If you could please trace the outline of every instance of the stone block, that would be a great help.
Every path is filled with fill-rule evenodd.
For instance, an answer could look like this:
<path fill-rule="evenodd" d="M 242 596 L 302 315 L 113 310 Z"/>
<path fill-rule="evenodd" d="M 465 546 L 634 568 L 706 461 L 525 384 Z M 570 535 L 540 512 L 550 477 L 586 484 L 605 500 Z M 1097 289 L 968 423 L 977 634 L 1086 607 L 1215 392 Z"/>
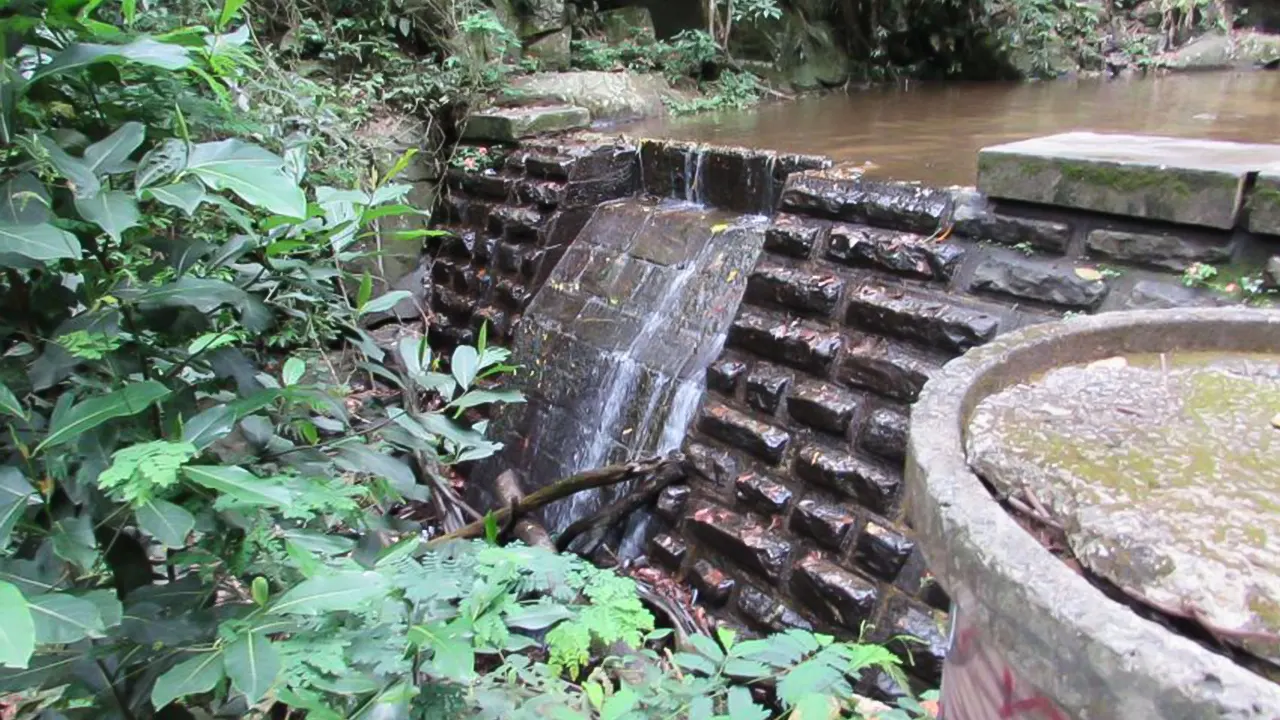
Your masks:
<path fill-rule="evenodd" d="M 847 311 L 847 322 L 852 325 L 921 343 L 954 352 L 961 352 L 991 340 L 999 330 L 998 317 L 959 305 L 950 300 L 927 295 L 916 295 L 903 290 L 880 288 L 868 285 L 853 293 Z"/>
<path fill-rule="evenodd" d="M 784 513 L 792 498 L 792 491 L 785 486 L 765 476 L 754 473 L 747 473 L 737 478 L 735 482 L 735 493 L 739 501 L 751 509 L 767 514 L 779 514 Z"/>
<path fill-rule="evenodd" d="M 1109 259 L 1132 263 L 1180 273 L 1197 262 L 1213 264 L 1227 261 L 1230 257 L 1230 246 L 1224 243 L 1215 243 L 1198 240 L 1172 233 L 1146 233 L 1101 229 L 1095 229 L 1088 234 L 1086 244 L 1090 253 Z"/>
<path fill-rule="evenodd" d="M 748 405 L 769 415 L 775 414 L 780 404 L 787 387 L 791 380 L 790 374 L 767 364 L 759 363 L 747 377 L 746 384 L 745 398 Z"/>
<path fill-rule="evenodd" d="M 727 602 L 735 584 L 734 580 L 705 559 L 695 561 L 691 569 L 690 578 L 691 583 L 699 591 L 699 598 L 704 600 L 715 606 L 721 606 Z"/>
<path fill-rule="evenodd" d="M 729 345 L 823 376 L 827 374 L 843 343 L 843 337 L 839 334 L 814 327 L 804 322 L 796 323 L 780 320 L 743 308 L 733 322 L 728 333 Z"/>
<path fill-rule="evenodd" d="M 823 316 L 830 315 L 837 307 L 845 284 L 843 280 L 832 274 L 778 264 L 762 259 L 751 273 L 747 284 L 746 295 L 749 302 L 760 304 L 775 304 L 803 313 Z"/>
<path fill-rule="evenodd" d="M 859 565 L 886 582 L 893 582 L 908 560 L 915 547 L 914 543 L 906 536 L 874 520 L 869 520 L 859 536 L 855 548 L 854 559 Z"/>
<path fill-rule="evenodd" d="M 498 282 L 495 288 L 495 295 L 499 302 L 512 311 L 521 312 L 532 298 L 530 291 L 522 284 L 510 278 L 504 278 Z"/>
<path fill-rule="evenodd" d="M 907 414 L 888 407 L 875 410 L 866 421 L 860 441 L 860 447 L 874 454 L 899 464 L 905 459 L 909 420 Z"/>
<path fill-rule="evenodd" d="M 689 443 L 685 450 L 690 461 L 700 474 L 714 482 L 715 486 L 727 488 L 739 474 L 738 462 L 729 454 L 718 449 L 699 443 Z"/>
<path fill-rule="evenodd" d="M 769 595 L 751 586 L 745 586 L 740 590 L 737 600 L 737 606 L 742 615 L 752 624 L 758 628 L 774 632 L 790 629 L 814 630 L 812 625 L 792 609 L 776 600 Z"/>
<path fill-rule="evenodd" d="M 683 198 L 690 195 L 689 187 L 692 183 L 696 165 L 695 161 L 697 145 L 695 143 L 647 139 L 641 141 L 639 150 L 643 191 L 659 197 L 678 197 Z"/>
<path fill-rule="evenodd" d="M 568 181 L 576 160 L 575 158 L 559 155 L 530 154 L 524 157 L 523 168 L 530 176 L 557 181 Z"/>
<path fill-rule="evenodd" d="M 1241 192 L 1248 174 L 1280 159 L 1278 146 L 1176 138 L 1072 132 L 986 148 L 979 152 L 978 188 L 992 197 L 1087 210 L 1125 216 L 1226 229 L 1235 225 L 1240 209 Z"/>
<path fill-rule="evenodd" d="M 503 205 L 495 208 L 489 213 L 489 230 L 491 234 L 501 236 L 510 241 L 530 241 L 535 240 L 546 219 L 544 214 L 532 208 Z"/>
<path fill-rule="evenodd" d="M 432 297 L 432 305 L 436 311 L 447 315 L 465 325 L 473 310 L 474 304 L 470 298 L 456 292 L 440 287 L 433 290 Z"/>
<path fill-rule="evenodd" d="M 747 367 L 744 362 L 732 359 L 722 359 L 707 368 L 707 386 L 711 389 L 716 390 L 727 395 L 734 395 L 740 378 L 745 374 Z"/>
<path fill-rule="evenodd" d="M 669 485 L 660 493 L 655 504 L 656 511 L 659 516 L 668 521 L 674 523 L 683 515 L 685 506 L 691 494 L 691 489 L 687 484 Z"/>
<path fill-rule="evenodd" d="M 523 203 L 534 205 L 543 210 L 549 210 L 559 205 L 563 198 L 565 190 L 564 186 L 558 182 L 527 179 L 517 183 L 515 187 L 515 193 L 518 200 Z"/>
<path fill-rule="evenodd" d="M 852 266 L 869 267 L 908 277 L 931 280 L 949 281 L 966 252 L 956 245 L 932 240 L 920 235 L 863 226 L 837 225 L 831 229 L 826 255 L 831 260 Z"/>
<path fill-rule="evenodd" d="M 798 451 L 795 461 L 795 473 L 800 479 L 829 489 L 854 499 L 863 506 L 883 516 L 892 516 L 897 506 L 901 491 L 901 478 L 895 473 L 891 473 L 867 462 L 840 451 L 809 444 Z"/>
<path fill-rule="evenodd" d="M 536 60 L 540 69 L 550 71 L 560 71 L 567 70 L 570 65 L 570 54 L 571 30 L 567 27 L 563 27 L 527 41 L 524 46 L 524 54 L 525 58 Z"/>
<path fill-rule="evenodd" d="M 552 105 L 546 106 L 489 109 L 474 113 L 468 117 L 462 136 L 465 140 L 513 143 L 522 138 L 540 134 L 560 132 L 585 128 L 590 124 L 590 113 L 584 108 Z"/>
<path fill-rule="evenodd" d="M 972 290 L 1006 295 L 1021 299 L 1028 299 L 1068 308 L 1085 309 L 1095 308 L 1105 297 L 1109 288 L 1105 279 L 1093 276 L 1095 271 L 1088 277 L 1083 277 L 1071 267 L 1025 259 L 991 257 L 984 260 L 975 270 L 970 286 Z"/>
<path fill-rule="evenodd" d="M 949 213 L 952 203 L 952 191 L 903 182 L 883 182 L 843 177 L 825 172 L 808 172 L 790 175 L 782 192 L 782 208 L 789 212 L 812 215 L 850 222 L 929 235 L 939 228 Z"/>
<path fill-rule="evenodd" d="M 827 560 L 820 553 L 812 553 L 797 563 L 791 576 L 791 586 L 793 594 L 822 618 L 856 632 L 860 630 L 863 622 L 870 620 L 880 596 L 875 585 Z"/>
<path fill-rule="evenodd" d="M 791 548 L 789 544 L 767 528 L 729 510 L 712 505 L 705 505 L 695 510 L 686 520 L 687 526 L 699 540 L 706 543 L 737 564 L 759 574 L 775 584 L 780 580 L 790 558 Z"/>
<path fill-rule="evenodd" d="M 654 22 L 649 8 L 641 6 L 629 6 L 601 12 L 598 16 L 608 42 L 613 45 L 629 42 L 641 44 L 650 44 L 656 41 Z"/>
<path fill-rule="evenodd" d="M 953 217 L 953 232 L 961 236 L 984 242 L 993 242 L 1011 246 L 1029 247 L 1048 252 L 1061 254 L 1066 252 L 1071 238 L 1071 226 L 1064 222 L 1053 221 L 1004 215 L 994 212 L 985 198 L 979 193 L 973 193 L 957 202 Z"/>
<path fill-rule="evenodd" d="M 936 364 L 897 344 L 875 336 L 862 336 L 852 343 L 841 367 L 839 377 L 851 386 L 867 389 L 892 399 L 910 403 L 915 401 L 922 387 L 937 369 Z"/>
<path fill-rule="evenodd" d="M 892 639 L 887 643 L 887 647 L 899 656 L 905 669 L 913 675 L 932 685 L 940 683 L 948 645 L 947 638 L 934 612 L 908 604 L 906 608 L 892 612 L 890 627 Z M 905 638 L 915 638 L 914 642 Z"/>
<path fill-rule="evenodd" d="M 1255 233 L 1280 236 L 1280 162 L 1260 172 L 1248 200 L 1249 214 L 1248 230 Z"/>
<path fill-rule="evenodd" d="M 672 569 L 679 568 L 687 553 L 687 547 L 686 542 L 675 536 L 666 533 L 655 535 L 650 544 L 650 553 L 660 563 Z"/>
<path fill-rule="evenodd" d="M 1207 289 L 1187 287 L 1176 281 L 1140 280 L 1134 284 L 1123 304 L 1124 309 L 1163 309 L 1179 307 L 1214 306 L 1223 305 L 1228 301 Z"/>
<path fill-rule="evenodd" d="M 795 419 L 815 429 L 843 436 L 848 430 L 851 422 L 859 406 L 859 398 L 833 384 L 806 380 L 796 384 L 789 396 L 787 406 L 789 414 Z"/>
<path fill-rule="evenodd" d="M 810 259 L 818 242 L 821 228 L 811 225 L 807 225 L 793 216 L 780 216 L 765 232 L 764 250 L 800 259 Z"/>
<path fill-rule="evenodd" d="M 810 535 L 821 544 L 832 549 L 838 549 L 843 542 L 849 531 L 856 523 L 855 515 L 839 505 L 828 503 L 812 498 L 806 498 L 798 503 L 791 519 L 791 525 L 794 530 Z"/>
<path fill-rule="evenodd" d="M 501 242 L 497 245 L 496 264 L 499 270 L 512 273 L 519 273 L 523 263 L 524 255 L 520 247 L 511 243 Z"/>
<path fill-rule="evenodd" d="M 722 405 L 714 404 L 703 409 L 699 425 L 703 432 L 774 465 L 780 463 L 790 441 L 790 435 L 781 429 L 755 419 L 737 410 Z"/>

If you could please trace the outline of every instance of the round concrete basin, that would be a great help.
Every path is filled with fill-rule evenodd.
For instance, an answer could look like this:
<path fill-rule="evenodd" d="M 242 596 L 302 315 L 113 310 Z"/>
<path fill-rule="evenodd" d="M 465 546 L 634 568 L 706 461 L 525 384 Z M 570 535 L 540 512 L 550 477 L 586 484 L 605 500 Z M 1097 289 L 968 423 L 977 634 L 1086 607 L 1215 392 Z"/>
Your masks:
<path fill-rule="evenodd" d="M 949 363 L 926 386 L 912 412 L 907 469 L 911 519 L 931 572 L 955 602 L 952 649 L 943 675 L 943 704 L 946 720 L 987 720 L 995 718 L 1102 719 L 1280 718 L 1280 687 L 1221 655 L 1138 615 L 1126 605 L 1116 602 L 1048 551 L 1007 513 L 968 466 L 964 434 L 977 404 L 984 398 L 1056 368 L 1125 355 L 1184 352 L 1280 353 L 1280 312 L 1246 309 L 1190 309 L 1111 313 L 1036 326 L 1001 337 Z"/>

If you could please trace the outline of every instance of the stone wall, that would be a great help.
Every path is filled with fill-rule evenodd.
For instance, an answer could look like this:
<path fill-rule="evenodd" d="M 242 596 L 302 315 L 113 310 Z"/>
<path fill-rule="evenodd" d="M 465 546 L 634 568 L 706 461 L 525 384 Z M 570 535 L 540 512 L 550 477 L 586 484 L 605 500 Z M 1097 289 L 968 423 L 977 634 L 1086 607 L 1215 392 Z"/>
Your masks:
<path fill-rule="evenodd" d="M 684 447 L 706 476 L 686 488 L 670 489 L 658 507 L 669 527 L 652 541 L 652 556 L 693 582 L 703 602 L 721 614 L 760 630 L 802 626 L 882 641 L 913 634 L 922 644 L 895 644 L 920 680 L 937 683 L 946 646 L 943 627 L 948 600 L 930 579 L 911 537 L 903 506 L 902 472 L 910 405 L 933 371 L 948 360 L 1011 329 L 1079 313 L 1230 302 L 1207 291 L 1184 286 L 1180 273 L 1195 262 L 1257 264 L 1275 244 L 1244 232 L 1176 226 L 1016 203 L 993 204 L 974 191 L 858 180 L 825 170 L 790 175 L 722 356 L 708 370 L 708 392 Z M 663 161 L 680 167 L 678 154 Z M 646 161 L 645 187 L 653 187 Z"/>

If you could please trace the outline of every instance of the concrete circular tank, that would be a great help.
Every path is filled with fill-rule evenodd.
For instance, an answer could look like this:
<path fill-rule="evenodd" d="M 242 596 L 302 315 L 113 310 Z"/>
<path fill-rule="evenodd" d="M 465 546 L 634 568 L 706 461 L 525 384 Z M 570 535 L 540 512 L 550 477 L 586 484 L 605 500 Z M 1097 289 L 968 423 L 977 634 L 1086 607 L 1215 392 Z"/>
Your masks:
<path fill-rule="evenodd" d="M 1111 313 L 1036 326 L 1002 337 L 951 362 L 927 384 L 912 411 L 907 468 L 911 520 L 931 572 L 954 601 L 952 646 L 943 677 L 944 720 L 1037 719 L 1119 719 L 1280 718 L 1280 686 L 1110 600 L 1104 593 L 1049 552 L 1003 509 L 967 464 L 964 433 L 970 417 L 981 399 L 1055 368 L 1128 354 L 1205 351 L 1280 353 L 1280 312 L 1248 309 L 1191 309 Z"/>

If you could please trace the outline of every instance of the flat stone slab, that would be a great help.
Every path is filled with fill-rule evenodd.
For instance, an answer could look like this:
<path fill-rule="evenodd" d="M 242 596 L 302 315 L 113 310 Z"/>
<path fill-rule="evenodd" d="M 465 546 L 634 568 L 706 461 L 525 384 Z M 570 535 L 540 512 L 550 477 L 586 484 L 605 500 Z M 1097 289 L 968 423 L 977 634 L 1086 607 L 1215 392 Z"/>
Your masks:
<path fill-rule="evenodd" d="M 514 142 L 523 137 L 586 128 L 590 122 L 590 113 L 587 109 L 566 105 L 546 105 L 525 107 L 492 109 L 474 113 L 469 117 L 462 136 L 464 140 L 505 142 Z"/>
<path fill-rule="evenodd" d="M 1280 163 L 1260 172 L 1249 199 L 1249 218 L 1248 229 L 1252 232 L 1280 236 Z"/>
<path fill-rule="evenodd" d="M 1233 228 L 1241 210 L 1246 176 L 1272 164 L 1280 164 L 1280 145 L 1239 143 L 1150 136 L 1072 132 L 984 148 L 979 154 L 978 188 L 991 197 L 1068 207 L 1125 216 L 1225 229 Z"/>

